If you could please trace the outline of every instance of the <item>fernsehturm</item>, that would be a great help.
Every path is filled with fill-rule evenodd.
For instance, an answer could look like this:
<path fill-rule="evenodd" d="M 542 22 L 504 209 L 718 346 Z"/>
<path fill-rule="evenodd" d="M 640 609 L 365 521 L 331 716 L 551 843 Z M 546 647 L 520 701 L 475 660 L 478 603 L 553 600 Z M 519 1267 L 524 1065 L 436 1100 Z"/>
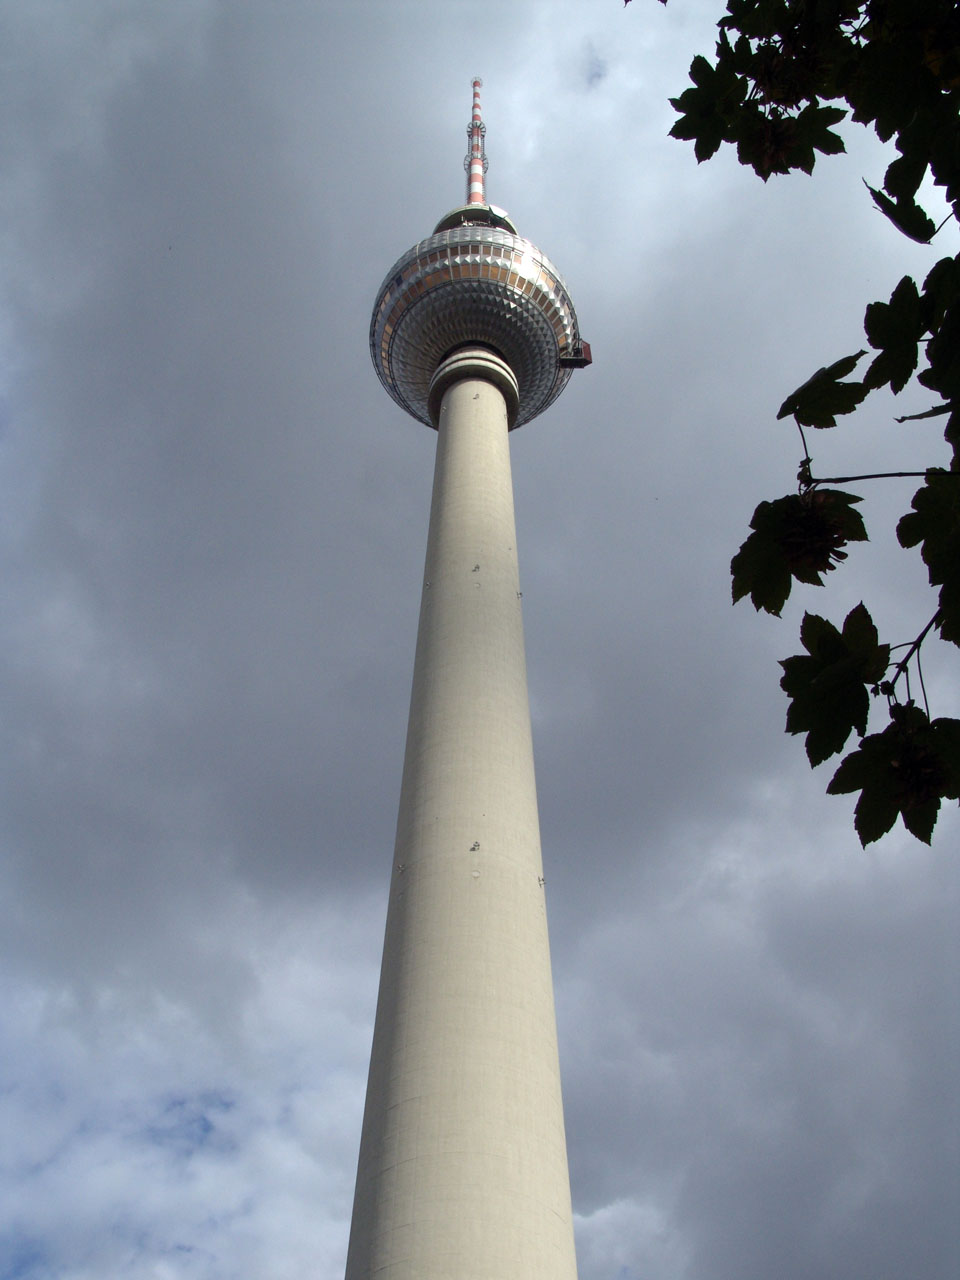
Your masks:
<path fill-rule="evenodd" d="M 466 168 L 468 197 L 390 269 L 375 301 L 370 333 L 372 359 L 386 391 L 412 416 L 438 430 L 436 463 L 400 804 L 377 1010 L 346 1274 L 348 1280 L 575 1280 L 576 1271 L 526 673 L 508 432 L 544 411 L 563 390 L 573 368 L 590 362 L 570 298 L 556 267 L 486 198 L 484 129 L 476 79 Z"/>

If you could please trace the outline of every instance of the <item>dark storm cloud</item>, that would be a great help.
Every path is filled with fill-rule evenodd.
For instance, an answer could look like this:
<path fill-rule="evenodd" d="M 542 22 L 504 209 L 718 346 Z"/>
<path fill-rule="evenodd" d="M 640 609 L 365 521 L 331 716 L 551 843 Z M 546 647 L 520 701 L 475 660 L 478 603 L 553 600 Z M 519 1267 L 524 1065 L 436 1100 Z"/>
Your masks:
<path fill-rule="evenodd" d="M 596 360 L 513 446 L 525 619 L 582 1280 L 726 1280 L 914 1273 L 952 1280 L 956 1270 L 951 1096 L 956 1060 L 956 812 L 945 815 L 932 853 L 897 835 L 877 854 L 860 853 L 846 800 L 830 801 L 783 730 L 777 660 L 793 651 L 803 607 L 839 614 L 867 595 L 905 632 L 904 600 L 925 608 L 923 573 L 893 574 L 894 547 L 878 535 L 831 593 L 791 602 L 781 623 L 730 607 L 727 567 L 757 500 L 792 489 L 800 444 L 772 420 L 782 397 L 818 366 L 857 347 L 863 306 L 915 265 L 860 197 L 884 163 L 870 144 L 806 180 L 762 188 L 728 156 L 703 166 L 666 135 L 690 57 L 713 42 L 710 4 L 675 14 L 604 3 L 489 7 L 485 30 L 469 5 L 187 4 L 0 10 L 6 49 L 2 295 L 3 821 L 5 1089 L 0 1108 L 11 1151 L 3 1184 L 11 1261 L 24 1275 L 245 1276 L 339 1275 L 345 1250 L 417 615 L 434 439 L 383 397 L 366 354 L 370 301 L 389 264 L 460 198 L 470 76 L 484 75 L 491 194 L 560 264 Z M 838 469 L 870 451 L 902 466 L 903 438 L 882 413 L 818 449 Z M 949 669 L 932 654 L 928 673 L 951 699 Z M 889 494 L 873 509 L 894 514 L 910 495 Z"/>
<path fill-rule="evenodd" d="M 385 549 L 394 539 L 379 513 L 388 479 L 382 467 L 350 455 L 345 383 L 320 376 L 317 354 L 361 367 L 362 349 L 330 313 L 338 264 L 316 248 L 333 238 L 322 213 L 305 218 L 302 193 L 285 177 L 276 129 L 230 61 L 227 50 L 202 67 L 162 54 L 116 93 L 104 115 L 100 145 L 86 153 L 50 156 L 29 238 L 63 247 L 92 280 L 82 305 L 23 313 L 18 332 L 38 365 L 57 372 L 30 389 L 31 426 L 52 458 L 30 530 L 31 565 L 15 576 L 22 592 L 8 614 L 21 642 L 12 698 L 61 768 L 35 769 L 36 742 L 11 751 L 23 769 L 11 777 L 14 816 L 45 859 L 85 866 L 84 852 L 110 860 L 110 845 L 126 850 L 125 865 L 140 868 L 156 844 L 216 845 L 259 878 L 303 878 L 332 856 L 347 871 L 371 807 L 362 798 L 393 781 L 378 768 L 377 742 L 397 750 L 379 724 L 380 706 L 393 700 L 401 717 L 407 664 L 384 671 L 382 635 L 403 619 L 368 607 L 368 596 L 391 570 L 383 561 L 360 583 L 352 549 L 380 535 Z M 66 666 L 56 702 L 46 707 L 52 659 Z M 349 292 L 338 304 L 362 333 L 358 299 Z M 317 728 L 329 725 L 329 750 L 318 760 Z M 36 293 L 46 295 L 46 261 L 38 256 Z M 90 820 L 72 825 L 62 809 L 82 809 Z M 330 847 L 316 847 L 321 828 Z"/>
<path fill-rule="evenodd" d="M 709 867 L 693 893 L 690 860 L 669 886 L 644 885 L 647 907 L 596 923 L 561 991 L 561 1025 L 569 1025 L 568 1092 L 578 1098 L 570 1137 L 575 1186 L 585 1215 L 616 1199 L 628 1183 L 637 1202 L 655 1206 L 672 1221 L 691 1250 L 690 1272 L 762 1277 L 771 1273 L 842 1275 L 858 1270 L 863 1256 L 884 1276 L 902 1273 L 907 1239 L 921 1220 L 929 1274 L 949 1276 L 958 1242 L 948 1208 L 957 1171 L 949 1081 L 958 1025 L 954 997 L 958 957 L 953 928 L 954 890 L 938 902 L 944 884 L 934 863 L 926 861 L 927 885 L 899 858 L 824 881 L 828 855 L 811 847 L 792 858 L 767 849 L 763 871 L 752 865 L 749 830 L 727 833 L 735 851 L 713 843 Z M 607 996 L 600 1010 L 577 977 L 585 970 L 605 973 Z M 925 945 L 911 944 L 918 918 L 927 920 Z M 631 967 L 620 966 L 628 935 Z M 606 1104 L 611 1095 L 621 1102 L 615 1113 Z"/>

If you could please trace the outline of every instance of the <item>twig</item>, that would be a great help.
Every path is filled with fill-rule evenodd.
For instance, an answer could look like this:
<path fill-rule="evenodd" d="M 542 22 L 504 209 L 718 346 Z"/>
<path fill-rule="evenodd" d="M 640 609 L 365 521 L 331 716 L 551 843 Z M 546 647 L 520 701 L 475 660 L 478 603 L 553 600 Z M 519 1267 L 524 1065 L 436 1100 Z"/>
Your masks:
<path fill-rule="evenodd" d="M 910 645 L 907 652 L 895 669 L 892 679 L 888 682 L 891 690 L 899 679 L 905 672 L 911 659 L 918 651 L 921 645 L 932 628 L 942 618 L 939 609 L 917 637 Z"/>
<path fill-rule="evenodd" d="M 810 488 L 821 484 L 836 483 L 843 483 L 882 478 L 891 478 L 924 477 L 929 473 L 926 471 L 900 471 L 896 472 L 872 473 L 867 474 L 833 477 L 809 477 Z M 960 473 L 944 472 L 943 474 L 956 474 L 960 479 Z"/>

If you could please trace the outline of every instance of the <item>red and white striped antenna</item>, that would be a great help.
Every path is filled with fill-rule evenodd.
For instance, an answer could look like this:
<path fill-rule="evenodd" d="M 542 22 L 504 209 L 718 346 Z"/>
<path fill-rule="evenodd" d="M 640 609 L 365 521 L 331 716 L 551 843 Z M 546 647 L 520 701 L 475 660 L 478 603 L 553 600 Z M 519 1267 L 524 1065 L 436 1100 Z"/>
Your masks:
<path fill-rule="evenodd" d="M 473 80 L 473 98 L 472 119 L 467 128 L 469 147 L 464 162 L 464 166 L 467 172 L 467 204 L 486 205 L 485 184 L 485 176 L 488 166 L 484 143 L 486 129 L 481 117 L 479 90 L 482 86 L 482 80 L 476 76 Z"/>

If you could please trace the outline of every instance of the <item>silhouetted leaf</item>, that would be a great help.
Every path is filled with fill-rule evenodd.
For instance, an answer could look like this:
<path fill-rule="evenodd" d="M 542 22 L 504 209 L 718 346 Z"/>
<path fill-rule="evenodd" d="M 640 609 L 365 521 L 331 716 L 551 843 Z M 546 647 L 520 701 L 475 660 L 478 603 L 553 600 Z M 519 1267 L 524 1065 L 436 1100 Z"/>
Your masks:
<path fill-rule="evenodd" d="M 797 118 L 798 127 L 804 139 L 814 148 L 824 154 L 840 154 L 846 150 L 842 137 L 832 131 L 832 126 L 838 123 L 846 117 L 847 112 L 839 108 L 810 104 L 802 110 Z"/>
<path fill-rule="evenodd" d="M 846 618 L 842 632 L 825 619 L 808 613 L 804 615 L 800 636 L 807 653 L 781 661 L 784 672 L 780 685 L 791 699 L 786 721 L 787 733 L 807 732 L 806 751 L 812 767 L 842 750 L 852 730 L 862 736 L 866 731 L 870 700 L 868 688 L 881 681 L 889 662 L 889 646 L 879 644 L 877 632 L 869 613 L 861 602 Z"/>
<path fill-rule="evenodd" d="M 876 302 L 868 305 L 865 315 L 864 328 L 870 344 L 880 352 L 868 369 L 864 379 L 864 386 L 873 389 L 889 383 L 895 393 L 901 391 L 917 367 L 919 340 L 923 332 L 920 297 L 915 281 L 909 277 L 905 277 L 899 282 L 888 303 Z"/>
<path fill-rule="evenodd" d="M 923 209 L 911 198 L 904 198 L 896 201 L 892 200 L 882 192 L 866 184 L 879 210 L 906 236 L 919 243 L 929 243 L 936 230 L 936 226 Z"/>
<path fill-rule="evenodd" d="M 670 100 L 671 104 L 681 115 L 670 131 L 670 136 L 679 139 L 693 139 L 696 159 L 701 162 L 713 155 L 727 135 L 728 116 L 746 96 L 746 82 L 725 65 L 714 66 L 703 55 L 693 58 L 689 73 L 694 86 L 686 90 L 677 98 Z"/>
<path fill-rule="evenodd" d="M 851 413 L 862 401 L 868 391 L 859 383 L 843 382 L 843 378 L 853 370 L 866 351 L 862 350 L 819 370 L 784 401 L 777 414 L 778 420 L 792 414 L 800 425 L 821 428 L 836 426 L 836 416 Z"/>

